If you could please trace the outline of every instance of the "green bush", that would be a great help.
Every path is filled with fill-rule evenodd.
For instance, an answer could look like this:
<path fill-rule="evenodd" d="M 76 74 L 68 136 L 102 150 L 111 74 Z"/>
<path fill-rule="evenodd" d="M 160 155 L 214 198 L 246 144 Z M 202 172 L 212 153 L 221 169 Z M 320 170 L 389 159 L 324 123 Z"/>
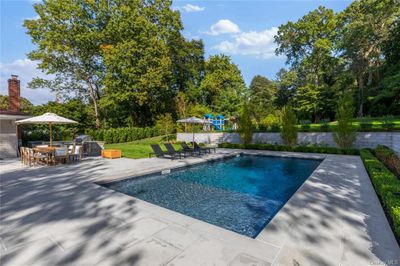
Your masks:
<path fill-rule="evenodd" d="M 372 130 L 373 126 L 371 123 L 365 122 L 361 122 L 360 125 L 360 131 L 367 132 Z"/>
<path fill-rule="evenodd" d="M 266 150 L 277 151 L 291 151 L 295 152 L 318 153 L 329 153 L 334 154 L 355 155 L 359 155 L 359 149 L 342 149 L 333 147 L 317 146 L 286 146 L 282 145 L 264 144 L 238 144 L 226 143 L 222 143 L 218 145 L 221 148 L 244 149 Z"/>
<path fill-rule="evenodd" d="M 296 125 L 297 123 L 297 119 L 295 114 L 293 110 L 290 106 L 285 106 L 282 110 L 282 120 L 281 137 L 285 145 L 290 146 L 295 146 L 297 141 L 297 132 L 298 130 Z"/>
<path fill-rule="evenodd" d="M 338 122 L 336 130 L 333 134 L 333 138 L 336 144 L 341 148 L 346 148 L 352 146 L 356 139 L 356 131 L 353 127 L 352 122 L 352 118 L 354 110 L 350 94 L 345 94 L 340 100 L 338 104 L 338 110 L 336 116 Z"/>
<path fill-rule="evenodd" d="M 272 114 L 268 114 L 263 120 L 262 123 L 265 128 L 270 128 L 274 125 L 278 125 L 279 127 L 280 122 L 280 118 L 276 115 Z"/>
<path fill-rule="evenodd" d="M 398 193 L 400 192 L 400 180 L 396 178 L 392 172 L 386 168 L 384 164 L 377 159 L 369 150 L 363 149 L 360 153 L 361 157 L 366 168 L 368 172 L 376 192 L 379 198 L 393 229 L 395 235 L 398 241 L 400 241 L 400 197 Z"/>
<path fill-rule="evenodd" d="M 385 164 L 385 166 L 391 170 L 399 179 L 400 177 L 400 159 L 393 150 L 392 151 L 389 147 L 382 145 L 377 145 L 376 149 L 375 150 L 375 155 L 381 162 Z"/>
<path fill-rule="evenodd" d="M 158 127 L 154 127 L 138 128 L 132 127 L 134 128 L 119 128 L 113 129 L 93 130 L 89 130 L 85 133 L 89 135 L 95 140 L 103 141 L 107 144 L 129 142 L 142 139 L 147 138 L 153 137 L 161 135 L 161 131 Z"/>
<path fill-rule="evenodd" d="M 43 126 L 41 127 L 26 127 L 22 129 L 21 135 L 23 144 L 26 145 L 27 142 L 32 141 L 49 141 L 50 132 L 48 127 Z M 65 128 L 59 127 L 52 130 L 52 140 L 55 141 L 70 141 L 74 139 L 76 132 L 76 130 L 72 128 Z"/>
<path fill-rule="evenodd" d="M 252 141 L 253 129 L 253 124 L 251 118 L 251 112 L 247 104 L 245 104 L 242 108 L 239 118 L 239 129 L 238 131 L 240 135 L 241 141 L 244 143 L 249 143 Z"/>

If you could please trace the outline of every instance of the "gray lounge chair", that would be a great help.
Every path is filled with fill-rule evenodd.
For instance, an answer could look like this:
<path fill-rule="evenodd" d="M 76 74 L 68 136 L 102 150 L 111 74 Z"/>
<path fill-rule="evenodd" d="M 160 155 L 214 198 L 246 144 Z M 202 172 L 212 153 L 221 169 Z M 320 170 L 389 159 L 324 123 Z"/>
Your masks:
<path fill-rule="evenodd" d="M 190 148 L 187 144 L 186 142 L 182 142 L 180 143 L 183 150 L 183 151 L 191 153 L 192 155 L 196 155 L 195 154 L 199 156 L 201 155 L 201 151 L 197 149 L 198 150 Z"/>
<path fill-rule="evenodd" d="M 207 147 L 202 147 L 197 144 L 197 142 L 194 142 L 193 145 L 194 145 L 194 149 L 202 151 L 205 153 L 211 153 L 212 148 L 213 149 L 215 154 L 216 151 L 215 148 Z"/>
<path fill-rule="evenodd" d="M 166 147 L 168 154 L 178 154 L 180 157 L 181 159 L 181 156 L 188 157 L 186 156 L 190 156 L 190 153 L 189 153 L 185 151 L 179 151 L 175 150 L 175 149 L 171 143 L 164 143 L 165 148 Z"/>
<path fill-rule="evenodd" d="M 158 144 L 152 144 L 150 145 L 153 151 L 153 152 L 149 154 L 149 157 L 154 154 L 156 157 L 161 158 L 168 158 L 170 159 L 181 158 L 180 154 L 172 153 L 174 154 L 166 153 L 164 152 Z"/>

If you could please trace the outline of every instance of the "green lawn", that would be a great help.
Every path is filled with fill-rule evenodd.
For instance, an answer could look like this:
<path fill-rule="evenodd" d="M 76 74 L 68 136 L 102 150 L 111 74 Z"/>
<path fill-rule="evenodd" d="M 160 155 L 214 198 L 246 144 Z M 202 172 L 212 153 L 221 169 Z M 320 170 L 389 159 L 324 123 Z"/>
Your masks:
<path fill-rule="evenodd" d="M 150 144 L 161 144 L 167 141 L 165 137 L 166 136 L 159 136 L 157 137 L 149 138 L 135 141 L 131 142 L 114 144 L 106 144 L 105 147 L 107 149 L 118 149 L 122 150 L 122 155 L 123 157 L 136 159 L 141 158 L 148 158 L 149 154 L 152 150 L 150 146 Z M 174 144 L 175 149 L 177 150 L 181 149 L 179 144 Z M 164 146 L 160 145 L 163 150 L 166 150 Z"/>
<path fill-rule="evenodd" d="M 355 119 L 352 124 L 359 131 L 400 131 L 400 117 L 384 118 L 373 118 L 365 117 L 367 118 Z M 322 123 L 313 123 L 305 125 L 298 125 L 299 131 L 333 131 L 337 128 L 337 123 L 335 120 L 334 122 L 330 122 L 325 125 L 329 126 L 325 129 L 322 127 L 326 126 Z"/>

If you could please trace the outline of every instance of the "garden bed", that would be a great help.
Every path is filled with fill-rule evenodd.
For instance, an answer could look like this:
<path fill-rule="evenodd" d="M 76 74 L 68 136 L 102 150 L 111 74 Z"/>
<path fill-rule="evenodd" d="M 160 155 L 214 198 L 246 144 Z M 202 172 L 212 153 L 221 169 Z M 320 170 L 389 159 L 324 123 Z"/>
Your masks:
<path fill-rule="evenodd" d="M 398 242 L 400 243 L 400 180 L 396 178 L 394 174 L 390 170 L 386 168 L 384 164 L 375 157 L 370 150 L 364 149 L 360 152 L 361 157 L 369 175 L 376 192 L 380 200 L 384 210 Z"/>

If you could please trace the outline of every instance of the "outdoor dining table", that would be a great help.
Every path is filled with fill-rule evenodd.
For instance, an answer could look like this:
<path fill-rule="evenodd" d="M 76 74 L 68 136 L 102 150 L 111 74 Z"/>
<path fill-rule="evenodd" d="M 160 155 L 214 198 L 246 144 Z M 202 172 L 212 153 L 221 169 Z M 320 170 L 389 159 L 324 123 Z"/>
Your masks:
<path fill-rule="evenodd" d="M 47 163 L 49 166 L 50 162 L 53 162 L 55 152 L 56 148 L 57 147 L 34 147 L 33 150 L 35 152 L 37 152 L 47 156 L 48 158 Z"/>

